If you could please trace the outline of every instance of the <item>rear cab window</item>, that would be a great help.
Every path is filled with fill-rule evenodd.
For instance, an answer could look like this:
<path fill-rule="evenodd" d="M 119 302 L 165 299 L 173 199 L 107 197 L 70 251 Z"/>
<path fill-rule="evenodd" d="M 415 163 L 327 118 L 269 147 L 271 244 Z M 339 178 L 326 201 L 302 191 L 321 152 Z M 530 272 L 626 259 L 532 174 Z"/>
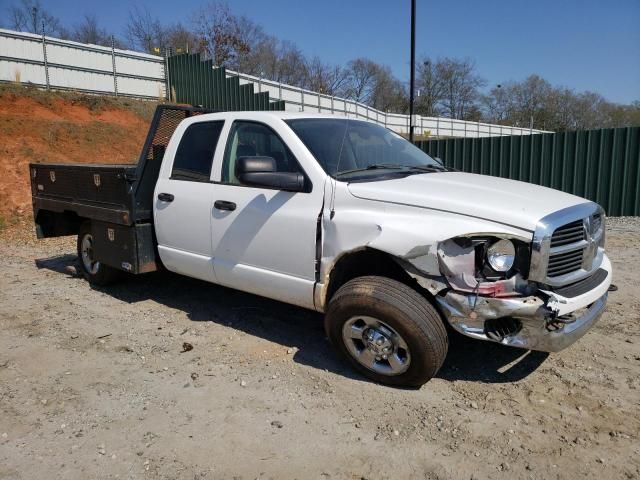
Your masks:
<path fill-rule="evenodd" d="M 209 182 L 215 150 L 224 124 L 223 120 L 218 121 L 198 122 L 191 125 L 185 130 L 177 150 L 174 160 L 171 175 L 171 180 L 176 180 L 202 182 Z"/>

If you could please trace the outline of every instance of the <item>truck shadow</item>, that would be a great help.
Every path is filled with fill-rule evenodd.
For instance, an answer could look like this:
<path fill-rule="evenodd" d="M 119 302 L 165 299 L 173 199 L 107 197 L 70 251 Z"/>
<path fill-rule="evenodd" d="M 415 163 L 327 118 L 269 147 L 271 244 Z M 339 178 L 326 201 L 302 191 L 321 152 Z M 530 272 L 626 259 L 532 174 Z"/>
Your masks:
<path fill-rule="evenodd" d="M 549 355 L 547 352 L 529 351 L 470 338 L 456 332 L 449 328 L 449 351 L 444 364 L 436 377 L 452 381 L 460 380 L 484 383 L 507 383 L 516 382 L 525 378 L 539 368 Z"/>
<path fill-rule="evenodd" d="M 367 381 L 337 356 L 325 336 L 322 315 L 318 313 L 265 298 L 167 272 L 158 272 L 139 276 L 129 276 L 113 286 L 93 288 L 129 304 L 151 300 L 167 307 L 184 312 L 192 322 L 213 322 L 230 327 L 294 350 L 293 360 L 301 364 L 328 371 L 357 380 Z M 449 353 L 437 377 L 449 381 L 461 380 L 488 383 L 510 383 L 523 379 L 536 370 L 549 355 L 539 352 L 532 352 L 475 340 L 463 336 L 449 329 L 450 333 Z M 79 277 L 74 272 L 78 257 L 70 254 L 35 260 L 36 266 L 73 277 Z"/>

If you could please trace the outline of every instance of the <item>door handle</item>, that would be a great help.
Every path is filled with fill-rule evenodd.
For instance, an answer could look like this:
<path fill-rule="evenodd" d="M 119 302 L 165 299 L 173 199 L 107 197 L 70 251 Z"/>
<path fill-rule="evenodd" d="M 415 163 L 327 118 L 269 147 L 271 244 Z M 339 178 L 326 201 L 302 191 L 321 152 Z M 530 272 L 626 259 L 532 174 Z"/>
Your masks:
<path fill-rule="evenodd" d="M 214 208 L 221 210 L 234 211 L 236 208 L 236 204 L 233 202 L 225 201 L 221 200 L 217 200 L 214 204 Z"/>
<path fill-rule="evenodd" d="M 174 196 L 173 194 L 165 193 L 159 193 L 157 199 L 164 202 L 171 202 L 174 200 Z"/>

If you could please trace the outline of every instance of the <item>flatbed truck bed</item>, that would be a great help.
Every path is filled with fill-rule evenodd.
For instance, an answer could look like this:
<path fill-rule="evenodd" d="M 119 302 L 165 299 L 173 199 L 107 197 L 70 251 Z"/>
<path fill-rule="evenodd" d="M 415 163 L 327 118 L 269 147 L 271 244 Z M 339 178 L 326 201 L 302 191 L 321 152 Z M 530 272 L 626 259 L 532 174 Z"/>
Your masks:
<path fill-rule="evenodd" d="M 105 265 L 134 274 L 150 272 L 159 268 L 159 261 L 154 240 L 153 215 L 153 193 L 166 147 L 175 129 L 183 119 L 211 111 L 203 108 L 171 105 L 159 105 L 156 110 L 138 161 L 134 164 L 30 163 L 30 172 L 34 218 L 38 239 L 66 235 L 76 235 L 83 221 L 90 220 L 95 249 Z"/>

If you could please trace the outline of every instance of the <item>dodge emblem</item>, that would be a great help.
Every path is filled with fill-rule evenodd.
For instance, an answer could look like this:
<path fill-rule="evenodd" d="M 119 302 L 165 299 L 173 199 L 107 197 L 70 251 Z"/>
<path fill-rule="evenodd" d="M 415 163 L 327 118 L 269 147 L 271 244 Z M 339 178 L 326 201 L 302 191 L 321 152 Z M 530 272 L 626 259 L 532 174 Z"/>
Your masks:
<path fill-rule="evenodd" d="M 107 228 L 107 235 L 109 240 L 113 242 L 115 239 L 115 230 L 112 228 Z"/>
<path fill-rule="evenodd" d="M 56 178 L 55 171 L 50 171 L 49 173 L 50 179 L 52 183 L 56 181 Z"/>
<path fill-rule="evenodd" d="M 100 174 L 94 174 L 93 176 L 93 180 L 96 187 L 99 187 L 101 184 L 101 179 Z"/>

